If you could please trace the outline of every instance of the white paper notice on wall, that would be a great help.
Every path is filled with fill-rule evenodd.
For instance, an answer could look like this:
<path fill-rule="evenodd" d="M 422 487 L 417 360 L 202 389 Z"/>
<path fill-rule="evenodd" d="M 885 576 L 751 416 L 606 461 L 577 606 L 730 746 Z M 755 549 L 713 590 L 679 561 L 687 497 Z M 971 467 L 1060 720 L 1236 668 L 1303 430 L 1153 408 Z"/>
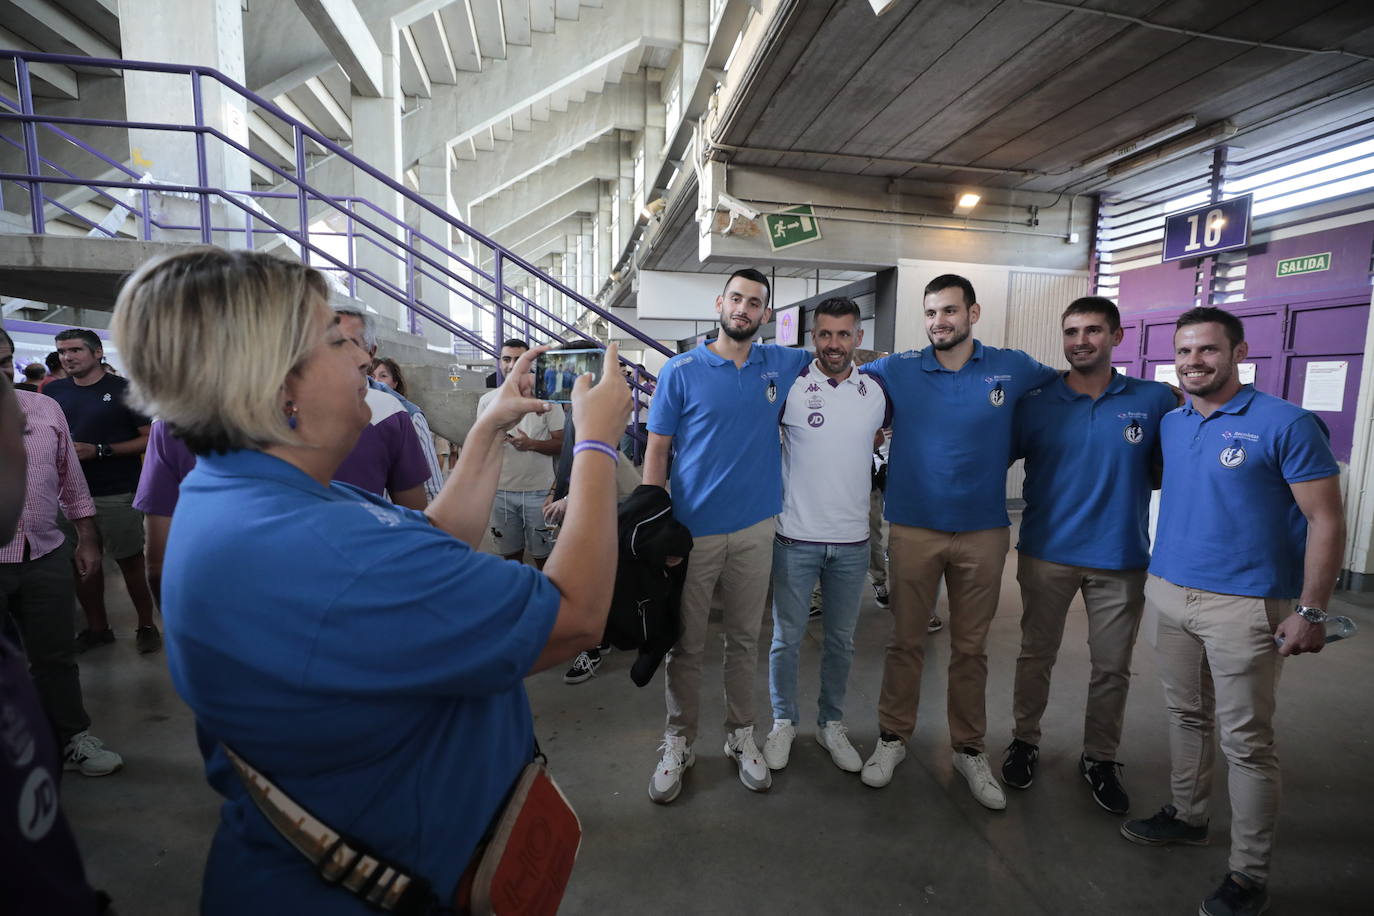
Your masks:
<path fill-rule="evenodd" d="M 1344 394 L 1348 369 L 1348 361 L 1314 361 L 1307 364 L 1304 385 L 1302 408 L 1314 411 L 1340 412 L 1343 408 Z"/>
<path fill-rule="evenodd" d="M 1177 371 L 1175 366 L 1171 364 L 1162 364 L 1154 366 L 1154 380 L 1175 386 L 1179 386 L 1179 381 Z"/>
<path fill-rule="evenodd" d="M 1256 364 L 1251 362 L 1243 362 L 1238 364 L 1238 373 L 1241 384 L 1254 384 L 1256 375 Z"/>

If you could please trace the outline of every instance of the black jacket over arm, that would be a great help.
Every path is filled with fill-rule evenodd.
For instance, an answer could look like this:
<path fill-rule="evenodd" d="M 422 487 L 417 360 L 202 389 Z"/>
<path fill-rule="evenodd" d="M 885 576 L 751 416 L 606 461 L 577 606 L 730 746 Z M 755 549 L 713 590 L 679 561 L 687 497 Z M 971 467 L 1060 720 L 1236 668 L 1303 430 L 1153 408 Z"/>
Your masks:
<path fill-rule="evenodd" d="M 692 548 L 692 537 L 688 529 L 673 518 L 671 500 L 666 490 L 658 486 L 640 485 L 620 506 L 618 515 L 619 559 L 615 588 L 606 633 L 610 642 L 619 649 L 637 649 L 639 654 L 631 670 L 632 681 L 641 688 L 651 680 L 662 659 L 680 637 L 680 600 L 687 567 L 687 558 Z M 669 557 L 682 557 L 683 561 L 674 566 L 667 565 Z"/>

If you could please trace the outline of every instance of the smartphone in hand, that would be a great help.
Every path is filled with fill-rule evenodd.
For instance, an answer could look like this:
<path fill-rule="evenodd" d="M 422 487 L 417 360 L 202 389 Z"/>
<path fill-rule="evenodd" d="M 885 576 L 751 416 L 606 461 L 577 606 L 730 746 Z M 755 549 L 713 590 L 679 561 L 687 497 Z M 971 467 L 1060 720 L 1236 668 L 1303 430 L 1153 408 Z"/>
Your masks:
<path fill-rule="evenodd" d="M 535 380 L 534 395 L 537 399 L 557 403 L 570 403 L 573 385 L 580 375 L 590 372 L 593 376 L 592 383 L 599 381 L 604 362 L 605 350 L 596 349 L 556 350 L 546 352 L 537 357 L 534 367 Z"/>

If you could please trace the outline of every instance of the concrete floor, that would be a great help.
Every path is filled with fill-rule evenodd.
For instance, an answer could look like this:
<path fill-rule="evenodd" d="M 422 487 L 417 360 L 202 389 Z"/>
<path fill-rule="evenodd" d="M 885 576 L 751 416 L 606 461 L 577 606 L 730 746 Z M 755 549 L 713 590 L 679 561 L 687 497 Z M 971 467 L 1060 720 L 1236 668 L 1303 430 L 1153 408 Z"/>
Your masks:
<path fill-rule="evenodd" d="M 810 712 L 814 707 L 820 622 L 811 623 L 802 662 L 803 727 L 788 766 L 765 795 L 747 792 L 722 752 L 719 641 L 708 650 L 699 756 L 680 798 L 667 808 L 651 804 L 646 792 L 663 726 L 662 673 L 643 690 L 630 683 L 628 653 L 611 654 L 596 679 L 572 688 L 561 683 L 562 668 L 528 680 L 538 733 L 555 774 L 583 820 L 585 841 L 562 912 L 569 914 L 634 913 L 666 908 L 680 913 L 1191 914 L 1225 874 L 1229 824 L 1224 765 L 1218 767 L 1210 846 L 1152 850 L 1127 843 L 1117 832 L 1118 819 L 1098 809 L 1076 770 L 1088 667 L 1081 603 L 1071 615 L 1044 726 L 1039 776 L 1030 791 L 1008 790 L 1008 810 L 990 813 L 975 802 L 951 764 L 944 710 L 948 636 L 932 637 L 917 734 L 890 787 L 874 791 L 835 767 L 815 741 Z M 132 641 L 133 617 L 121 585 L 110 586 L 117 643 L 81 657 L 82 677 L 94 732 L 125 757 L 125 770 L 101 780 L 67 774 L 62 799 L 82 847 L 92 884 L 110 891 L 122 915 L 195 913 L 200 876 L 218 813 L 217 797 L 205 785 L 190 714 L 171 689 L 163 653 L 140 657 Z M 1374 600 L 1347 594 L 1334 603 L 1367 631 L 1358 638 L 1288 662 L 1283 678 L 1278 727 L 1286 790 L 1271 888 L 1275 914 L 1363 914 L 1374 912 L 1374 897 L 1366 883 L 1374 873 L 1374 747 L 1365 725 L 1374 719 Z M 1135 816 L 1149 816 L 1167 800 L 1168 763 L 1164 708 L 1152 652 L 1144 643 L 1138 649 L 1121 758 Z M 889 616 L 865 597 L 847 703 L 853 739 L 865 758 L 876 741 L 876 703 Z M 996 769 L 1009 738 L 1012 673 L 1020 637 L 1013 555 L 990 640 L 989 749 Z M 760 646 L 756 706 L 761 734 L 768 723 L 766 638 Z"/>

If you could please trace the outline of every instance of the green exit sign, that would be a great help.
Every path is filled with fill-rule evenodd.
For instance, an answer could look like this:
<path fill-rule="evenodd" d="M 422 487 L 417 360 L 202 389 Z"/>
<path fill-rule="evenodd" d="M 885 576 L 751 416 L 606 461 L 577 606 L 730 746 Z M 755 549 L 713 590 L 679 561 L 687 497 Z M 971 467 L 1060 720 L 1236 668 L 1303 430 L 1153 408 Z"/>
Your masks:
<path fill-rule="evenodd" d="M 1279 260 L 1276 268 L 1276 277 L 1285 277 L 1329 270 L 1331 265 L 1331 252 L 1316 254 Z"/>
<path fill-rule="evenodd" d="M 821 239 L 819 224 L 810 205 L 801 205 L 778 213 L 768 214 L 764 217 L 771 247 L 776 250 Z"/>

